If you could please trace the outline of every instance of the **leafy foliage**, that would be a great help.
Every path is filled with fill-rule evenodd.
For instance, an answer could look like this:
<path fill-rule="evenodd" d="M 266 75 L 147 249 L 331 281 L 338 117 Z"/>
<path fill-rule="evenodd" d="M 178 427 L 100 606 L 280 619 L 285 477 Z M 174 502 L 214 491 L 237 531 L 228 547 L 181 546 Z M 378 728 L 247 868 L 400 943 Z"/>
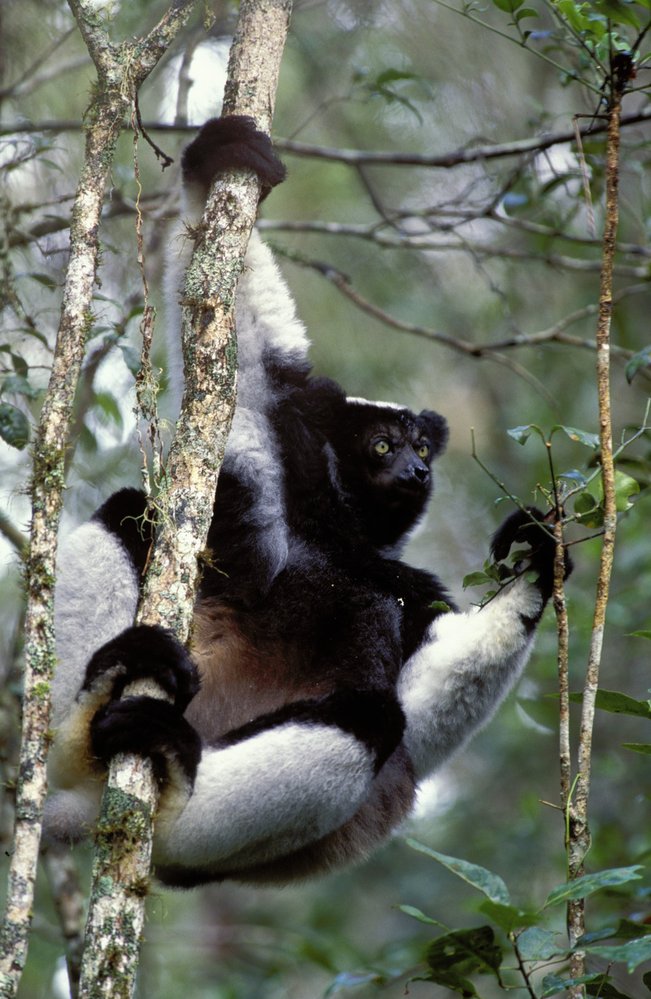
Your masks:
<path fill-rule="evenodd" d="M 501 877 L 485 868 L 461 859 L 441 854 L 416 841 L 409 840 L 411 846 L 487 897 L 480 907 L 492 924 L 464 930 L 451 930 L 436 936 L 426 949 L 424 970 L 413 973 L 413 980 L 427 980 L 467 997 L 480 995 L 474 976 L 492 974 L 501 987 L 506 987 L 509 964 L 515 956 L 520 981 L 515 983 L 542 999 L 566 990 L 575 985 L 595 985 L 595 994 L 632 998 L 615 987 L 609 974 L 593 973 L 573 979 L 563 972 L 572 954 L 557 927 L 549 926 L 554 907 L 572 898 L 584 897 L 616 888 L 621 891 L 630 890 L 631 883 L 641 879 L 644 868 L 640 865 L 602 870 L 558 886 L 549 893 L 542 906 L 536 910 L 521 911 L 511 905 L 509 890 Z M 612 962 L 624 963 L 630 974 L 651 957 L 651 926 L 630 920 L 620 920 L 616 926 L 607 926 L 581 938 L 576 948 Z M 401 906 L 401 911 L 424 924 L 440 925 L 435 919 L 410 906 Z M 561 968 L 543 977 L 540 992 L 535 991 L 533 982 L 540 968 L 547 967 L 551 962 Z M 606 939 L 621 942 L 605 943 Z"/>

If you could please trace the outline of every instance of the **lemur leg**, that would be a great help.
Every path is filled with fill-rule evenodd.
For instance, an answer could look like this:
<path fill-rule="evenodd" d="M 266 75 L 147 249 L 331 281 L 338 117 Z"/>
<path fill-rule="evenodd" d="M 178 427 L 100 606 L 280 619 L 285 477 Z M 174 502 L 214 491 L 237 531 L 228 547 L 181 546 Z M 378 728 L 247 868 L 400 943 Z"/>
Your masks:
<path fill-rule="evenodd" d="M 296 723 L 268 730 L 232 746 L 205 752 L 198 769 L 193 792 L 179 813 L 172 802 L 161 808 L 155 830 L 154 862 L 163 881 L 183 884 L 183 875 L 175 874 L 175 867 L 182 871 L 227 872 L 282 856 L 324 836 L 350 818 L 368 795 L 376 772 L 373 752 L 353 735 L 334 726 Z"/>
<path fill-rule="evenodd" d="M 278 857 L 316 840 L 340 826 L 352 816 L 367 797 L 377 773 L 398 745 L 404 730 L 404 716 L 392 692 L 366 691 L 339 691 L 317 699 L 295 702 L 228 733 L 215 747 L 204 747 L 189 797 L 175 780 L 163 787 L 155 838 L 154 858 L 164 881 L 182 883 L 184 877 L 174 876 L 174 869 L 224 872 Z M 119 748 L 139 751 L 133 725 L 126 727 L 117 719 Z M 169 762 L 170 751 L 175 766 L 185 752 L 186 738 L 181 734 L 179 748 L 164 747 Z"/>
<path fill-rule="evenodd" d="M 53 684 L 53 723 L 56 727 L 65 716 L 82 686 L 86 665 L 95 651 L 133 623 L 138 599 L 140 574 L 145 563 L 152 537 L 151 526 L 145 520 L 146 501 L 143 493 L 134 489 L 122 489 L 102 505 L 89 522 L 76 529 L 61 545 L 57 565 L 57 582 L 55 594 L 55 621 L 58 663 Z"/>

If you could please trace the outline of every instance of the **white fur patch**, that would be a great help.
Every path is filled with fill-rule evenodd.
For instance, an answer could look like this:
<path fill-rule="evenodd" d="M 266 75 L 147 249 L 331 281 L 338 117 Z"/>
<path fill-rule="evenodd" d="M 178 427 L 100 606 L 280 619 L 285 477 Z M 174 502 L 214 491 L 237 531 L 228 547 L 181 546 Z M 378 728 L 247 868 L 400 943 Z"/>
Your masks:
<path fill-rule="evenodd" d="M 257 531 L 257 550 L 271 579 L 281 571 L 287 561 L 288 547 L 288 535 L 284 502 L 283 470 L 278 451 L 277 442 L 265 415 L 238 405 L 234 418 L 224 461 L 224 468 L 244 485 L 252 489 L 254 500 L 252 507 L 247 514 L 247 520 L 250 527 Z"/>
<path fill-rule="evenodd" d="M 282 855 L 326 834 L 350 818 L 368 794 L 373 778 L 373 760 L 371 754 L 357 739 L 333 726 L 318 726 L 288 723 L 226 748 L 204 752 L 192 795 L 179 817 L 162 811 L 158 820 L 155 859 L 160 864 L 179 864 L 227 871 Z"/>
<path fill-rule="evenodd" d="M 226 449 L 224 467 L 244 484 L 254 487 L 255 502 L 249 518 L 251 527 L 259 532 L 253 542 L 265 564 L 269 578 L 273 578 L 287 563 L 287 534 L 282 470 L 276 439 L 268 420 L 268 414 L 276 404 L 266 367 L 267 357 L 289 365 L 305 363 L 309 344 L 303 325 L 297 317 L 294 303 L 271 252 L 254 229 L 251 236 L 236 295 L 235 316 L 238 344 L 237 400 L 233 422 Z M 182 391 L 182 367 L 180 343 L 181 314 L 179 304 L 183 275 L 191 254 L 191 241 L 181 228 L 172 240 L 166 282 L 168 294 L 167 310 L 168 350 L 173 412 L 177 413 Z M 190 185 L 184 192 L 185 209 L 190 223 L 196 224 L 203 209 L 203 191 Z"/>
<path fill-rule="evenodd" d="M 60 547 L 57 562 L 57 581 L 55 593 L 55 625 L 58 662 L 53 683 L 53 724 L 58 726 L 74 700 L 83 680 L 85 667 L 93 652 L 133 623 L 138 599 L 138 584 L 135 570 L 127 553 L 112 533 L 99 523 L 92 521 L 73 531 Z"/>
<path fill-rule="evenodd" d="M 91 834 L 97 819 L 104 785 L 104 781 L 95 780 L 94 782 L 88 781 L 73 790 L 61 790 L 49 795 L 45 803 L 44 812 L 44 831 L 46 836 L 65 842 L 78 842 Z"/>
<path fill-rule="evenodd" d="M 348 396 L 346 400 L 348 404 L 353 404 L 363 406 L 369 406 L 388 409 L 394 411 L 406 411 L 407 407 L 390 401 L 380 401 L 370 400 L 360 397 L 352 397 Z"/>
<path fill-rule="evenodd" d="M 520 616 L 533 617 L 541 610 L 542 597 L 536 587 L 520 578 L 482 609 L 463 613 L 446 613 L 433 622 L 425 641 L 405 666 L 400 676 L 398 694 L 407 718 L 405 741 L 419 779 L 432 773 L 442 761 L 464 744 L 476 730 L 488 721 L 522 672 L 531 651 L 533 639 L 524 626 Z"/>

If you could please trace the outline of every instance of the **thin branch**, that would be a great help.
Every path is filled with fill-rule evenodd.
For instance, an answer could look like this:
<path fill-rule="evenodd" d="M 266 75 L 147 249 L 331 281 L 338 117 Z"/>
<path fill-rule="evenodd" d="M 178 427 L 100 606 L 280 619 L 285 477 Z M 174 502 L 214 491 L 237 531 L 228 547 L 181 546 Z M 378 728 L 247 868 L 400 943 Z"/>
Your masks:
<path fill-rule="evenodd" d="M 377 151 L 328 147 L 275 137 L 274 142 L 279 152 L 303 157 L 328 160 L 356 166 L 360 164 L 441 168 L 447 168 L 465 164 L 541 152 L 556 145 L 574 142 L 575 136 L 573 129 L 568 129 L 504 143 L 472 145 L 436 155 L 429 154 L 405 153 L 398 151 Z M 22 121 L 0 124 L 0 135 L 54 131 L 80 131 L 79 121 L 61 119 L 31 123 Z M 159 121 L 148 121 L 143 123 L 148 131 L 190 134 L 196 131 L 196 125 L 164 123 Z M 647 107 L 638 112 L 622 116 L 621 127 L 651 122 L 651 108 Z M 592 137 L 606 132 L 608 126 L 600 120 L 581 129 L 581 135 Z"/>
<path fill-rule="evenodd" d="M 614 251 L 619 215 L 618 192 L 619 185 L 620 123 L 622 89 L 613 84 L 608 111 L 608 135 L 606 159 L 606 209 L 596 342 L 597 346 L 596 365 L 599 418 L 600 458 L 604 498 L 603 502 L 604 522 L 598 579 L 587 669 L 584 683 L 579 741 L 576 791 L 570 806 L 570 840 L 568 854 L 570 878 L 580 877 L 584 870 L 583 863 L 590 845 L 588 810 L 591 776 L 592 739 L 606 616 L 613 562 L 617 521 L 611 407 L 610 370 L 610 333 L 613 303 L 612 288 Z M 585 899 L 577 899 L 568 903 L 568 923 L 570 946 L 574 946 L 585 930 Z M 581 951 L 571 955 L 570 970 L 572 977 L 578 977 L 585 972 L 585 957 Z"/>
<path fill-rule="evenodd" d="M 113 70 L 119 72 L 116 65 L 115 52 L 105 29 L 101 25 L 97 12 L 87 0 L 68 0 L 69 6 L 77 23 L 77 26 L 100 77 L 105 77 Z"/>
<path fill-rule="evenodd" d="M 597 351 L 596 341 L 572 336 L 564 332 L 568 326 L 597 312 L 597 305 L 590 304 L 571 313 L 549 328 L 538 332 L 516 334 L 491 343 L 474 343 L 459 337 L 395 317 L 367 299 L 354 289 L 348 277 L 334 267 L 319 261 L 308 260 L 277 247 L 278 253 L 300 266 L 312 269 L 323 276 L 345 297 L 363 312 L 391 328 L 440 344 L 456 352 L 476 359 L 490 358 L 504 364 L 506 359 L 499 353 L 506 349 L 536 346 L 548 342 L 556 342 L 586 350 Z M 624 289 L 618 295 L 613 297 L 613 301 L 619 301 L 629 294 L 648 292 L 648 285 L 644 284 Z M 628 360 L 634 355 L 635 351 L 612 344 L 610 353 L 623 360 Z M 518 374 L 524 376 L 524 369 L 519 369 Z M 537 390 L 541 386 L 536 382 Z"/>
<path fill-rule="evenodd" d="M 85 913 L 84 898 L 81 888 L 79 874 L 72 853 L 67 845 L 51 843 L 43 851 L 43 858 L 53 900 L 65 942 L 69 984 L 72 998 L 77 997 L 83 944 L 84 917 Z"/>
<path fill-rule="evenodd" d="M 34 88 L 33 81 L 39 78 L 39 67 L 43 66 L 56 50 L 61 47 L 76 30 L 73 25 L 49 45 L 24 71 L 21 75 L 10 84 L 0 89 L 0 99 L 31 92 Z M 83 61 L 88 61 L 86 56 Z"/>
<path fill-rule="evenodd" d="M 443 253 L 468 252 L 478 259 L 494 258 L 539 263 L 560 270 L 566 270 L 583 273 L 599 273 L 601 268 L 600 260 L 587 260 L 560 254 L 529 251 L 475 242 L 461 238 L 441 240 L 428 235 L 407 235 L 403 237 L 378 231 L 378 222 L 370 226 L 346 225 L 340 223 L 295 221 L 291 222 L 264 220 L 261 228 L 268 230 L 291 231 L 311 231 L 329 235 L 343 235 L 365 238 L 382 248 L 414 250 Z M 651 280 L 648 266 L 617 265 L 614 269 L 615 275 L 636 280 Z"/>
<path fill-rule="evenodd" d="M 138 71 L 136 79 L 140 86 L 165 54 L 183 26 L 186 24 L 192 9 L 196 5 L 196 0 L 175 0 L 158 22 L 143 39 L 139 40 L 135 47 L 135 56 L 137 61 Z"/>
<path fill-rule="evenodd" d="M 582 246 L 601 248 L 601 239 L 584 237 L 545 226 L 522 219 L 511 218 L 493 210 L 465 211 L 453 213 L 446 207 L 437 209 L 430 207 L 418 212 L 395 212 L 369 223 L 348 223 L 309 219 L 261 219 L 257 225 L 263 231 L 308 232 L 323 235 L 341 236 L 371 241 L 382 248 L 446 252 L 451 249 L 460 250 L 473 245 L 468 243 L 435 243 L 429 233 L 412 234 L 402 229 L 405 222 L 427 222 L 432 229 L 449 230 L 477 220 L 489 220 L 500 226 L 516 229 L 552 240 L 562 240 Z M 651 257 L 651 248 L 640 244 L 617 242 L 616 247 L 617 253 L 643 257 Z M 500 255 L 499 247 L 494 249 L 487 244 L 476 246 L 477 253 Z M 431 217 L 438 211 L 446 220 L 456 213 L 453 226 L 448 220 L 437 225 Z M 537 258 L 558 265 L 567 257 Z M 386 225 L 394 227 L 401 224 L 400 231 L 382 232 Z M 529 259 L 537 259 L 532 253 Z"/>
<path fill-rule="evenodd" d="M 0 99 L 24 97 L 32 93 L 40 87 L 67 73 L 73 72 L 90 64 L 88 54 L 80 56 L 74 56 L 63 62 L 59 62 L 52 66 L 43 66 L 40 70 L 29 75 L 23 74 L 19 80 L 4 88 L 0 89 Z M 73 27 L 72 31 L 77 30 Z"/>
<path fill-rule="evenodd" d="M 0 533 L 13 547 L 19 554 L 24 555 L 27 551 L 29 543 L 28 537 L 17 527 L 6 513 L 0 509 Z"/>
<path fill-rule="evenodd" d="M 509 33 L 478 17 L 471 8 L 459 9 L 444 0 L 434 0 L 438 5 L 452 12 L 462 16 L 486 30 L 520 47 L 525 47 L 522 36 L 515 38 Z M 560 73 L 594 91 L 599 92 L 598 88 L 580 76 L 573 70 L 555 60 L 545 51 L 539 49 L 527 48 L 528 52 L 550 65 Z"/>

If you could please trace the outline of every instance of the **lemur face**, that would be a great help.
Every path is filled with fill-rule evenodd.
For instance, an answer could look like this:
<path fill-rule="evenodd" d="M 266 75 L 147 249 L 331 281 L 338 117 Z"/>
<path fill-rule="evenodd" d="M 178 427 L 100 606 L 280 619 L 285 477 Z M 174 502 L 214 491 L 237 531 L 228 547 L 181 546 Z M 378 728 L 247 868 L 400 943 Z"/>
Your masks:
<path fill-rule="evenodd" d="M 424 504 L 431 490 L 430 464 L 445 449 L 448 433 L 446 421 L 435 412 L 423 411 L 419 416 L 404 408 L 367 403 L 361 400 L 351 408 L 350 449 L 356 451 L 361 477 L 380 502 L 393 504 L 408 503 Z"/>
<path fill-rule="evenodd" d="M 370 428 L 363 445 L 363 452 L 368 479 L 379 488 L 394 491 L 398 494 L 403 493 L 426 496 L 430 489 L 430 463 L 432 452 L 432 443 L 428 436 L 416 425 L 406 427 L 399 421 L 387 421 Z"/>

